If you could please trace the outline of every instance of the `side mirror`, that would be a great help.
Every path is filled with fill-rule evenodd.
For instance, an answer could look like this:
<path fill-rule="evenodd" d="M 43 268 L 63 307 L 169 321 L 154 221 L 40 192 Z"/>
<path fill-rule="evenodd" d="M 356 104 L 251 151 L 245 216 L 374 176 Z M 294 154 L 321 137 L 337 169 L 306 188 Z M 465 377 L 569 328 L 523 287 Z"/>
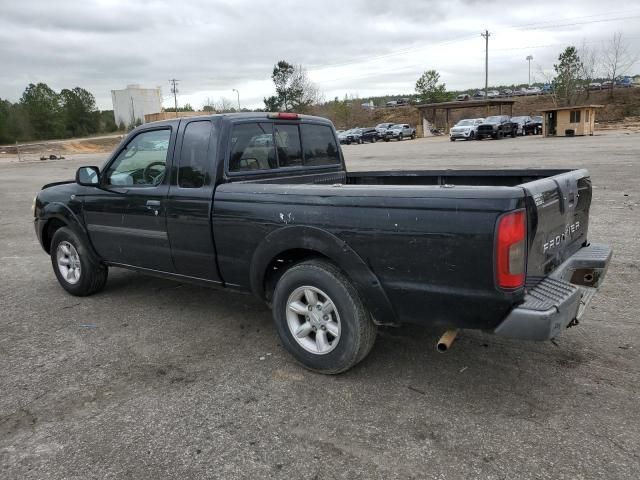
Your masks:
<path fill-rule="evenodd" d="M 98 167 L 94 166 L 85 166 L 79 168 L 76 173 L 75 181 L 80 185 L 85 186 L 95 186 L 99 184 L 100 178 L 100 172 Z"/>

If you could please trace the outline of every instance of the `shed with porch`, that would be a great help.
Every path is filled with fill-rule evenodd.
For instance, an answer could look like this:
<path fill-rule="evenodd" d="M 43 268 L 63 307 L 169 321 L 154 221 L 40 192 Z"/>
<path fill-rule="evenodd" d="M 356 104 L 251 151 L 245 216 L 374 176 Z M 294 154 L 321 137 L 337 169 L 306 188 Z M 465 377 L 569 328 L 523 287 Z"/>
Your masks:
<path fill-rule="evenodd" d="M 543 118 L 543 136 L 576 136 L 593 135 L 595 130 L 595 116 L 597 109 L 603 108 L 603 105 L 584 105 L 582 106 L 573 106 L 550 108 L 542 110 Z"/>
<path fill-rule="evenodd" d="M 463 118 L 482 118 L 493 115 L 497 115 L 508 114 L 512 117 L 514 100 L 495 99 L 479 100 L 455 101 L 417 105 L 417 109 L 421 112 L 424 136 L 430 136 L 430 125 L 443 131 L 448 134 L 450 128 Z"/>

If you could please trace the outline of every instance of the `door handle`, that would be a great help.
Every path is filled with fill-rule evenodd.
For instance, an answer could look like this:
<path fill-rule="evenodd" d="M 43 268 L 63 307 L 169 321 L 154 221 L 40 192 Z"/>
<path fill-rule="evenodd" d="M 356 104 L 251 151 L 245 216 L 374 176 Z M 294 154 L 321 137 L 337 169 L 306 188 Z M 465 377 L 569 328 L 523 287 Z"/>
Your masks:
<path fill-rule="evenodd" d="M 147 207 L 152 208 L 156 207 L 160 207 L 161 203 L 160 201 L 156 200 L 147 200 L 146 205 Z"/>

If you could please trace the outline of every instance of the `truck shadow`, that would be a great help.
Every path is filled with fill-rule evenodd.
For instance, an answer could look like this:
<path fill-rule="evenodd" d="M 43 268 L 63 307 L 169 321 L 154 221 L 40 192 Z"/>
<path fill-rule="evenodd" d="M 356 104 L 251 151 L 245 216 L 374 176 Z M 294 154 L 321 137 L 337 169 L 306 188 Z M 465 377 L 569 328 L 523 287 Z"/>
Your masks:
<path fill-rule="evenodd" d="M 249 295 L 177 283 L 124 271 L 114 272 L 102 297 L 110 302 L 136 304 L 143 308 L 150 307 L 149 316 L 154 315 L 154 308 L 161 308 L 162 315 L 168 319 L 166 328 L 176 337 L 175 342 L 189 350 L 190 363 L 214 361 L 216 369 L 233 365 L 239 375 L 250 376 L 252 367 L 247 358 L 254 359 L 270 351 L 278 360 L 269 374 L 280 382 L 290 383 L 300 395 L 329 395 L 333 391 L 345 389 L 357 398 L 371 393 L 384 402 L 394 404 L 400 395 L 404 402 L 414 405 L 424 404 L 462 411 L 488 411 L 539 423 L 556 414 L 560 405 L 570 406 L 577 402 L 574 371 L 591 360 L 576 343 L 580 338 L 574 335 L 568 342 L 561 335 L 556 346 L 550 342 L 536 343 L 512 341 L 476 331 L 462 331 L 448 353 L 439 354 L 434 347 L 442 331 L 414 326 L 395 328 L 381 328 L 373 350 L 363 362 L 344 374 L 328 377 L 308 371 L 299 366 L 280 345 L 271 321 L 271 313 L 263 303 Z M 216 351 L 215 360 L 207 356 L 212 350 Z M 181 365 L 188 371 L 190 365 Z M 572 331 L 564 334 L 571 337 Z"/>

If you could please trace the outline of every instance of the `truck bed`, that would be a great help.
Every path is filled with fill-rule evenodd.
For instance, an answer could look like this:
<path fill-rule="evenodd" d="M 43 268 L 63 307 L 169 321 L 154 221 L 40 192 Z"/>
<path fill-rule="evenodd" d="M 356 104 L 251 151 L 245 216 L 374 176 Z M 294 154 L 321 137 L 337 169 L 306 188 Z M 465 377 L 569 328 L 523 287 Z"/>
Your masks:
<path fill-rule="evenodd" d="M 400 171 L 396 170 L 386 171 L 371 171 L 351 172 L 347 173 L 346 183 L 356 185 L 453 185 L 476 186 L 517 186 L 543 178 L 559 175 L 571 171 L 567 169 L 532 169 L 516 170 L 506 169 L 504 170 L 434 170 Z"/>
<path fill-rule="evenodd" d="M 527 214 L 527 279 L 548 275 L 586 242 L 591 186 L 587 170 L 553 169 L 528 169 L 524 170 L 447 170 L 315 173 L 303 175 L 282 175 L 223 184 L 216 189 L 214 208 L 214 236 L 220 252 L 218 259 L 222 274 L 231 284 L 246 285 L 251 263 L 251 254 L 263 238 L 280 228 L 311 227 L 329 232 L 357 254 L 375 274 L 394 307 L 400 321 L 472 328 L 491 329 L 516 304 L 524 298 L 524 288 L 509 292 L 496 288 L 494 274 L 495 229 L 498 219 L 507 212 L 523 209 Z"/>

